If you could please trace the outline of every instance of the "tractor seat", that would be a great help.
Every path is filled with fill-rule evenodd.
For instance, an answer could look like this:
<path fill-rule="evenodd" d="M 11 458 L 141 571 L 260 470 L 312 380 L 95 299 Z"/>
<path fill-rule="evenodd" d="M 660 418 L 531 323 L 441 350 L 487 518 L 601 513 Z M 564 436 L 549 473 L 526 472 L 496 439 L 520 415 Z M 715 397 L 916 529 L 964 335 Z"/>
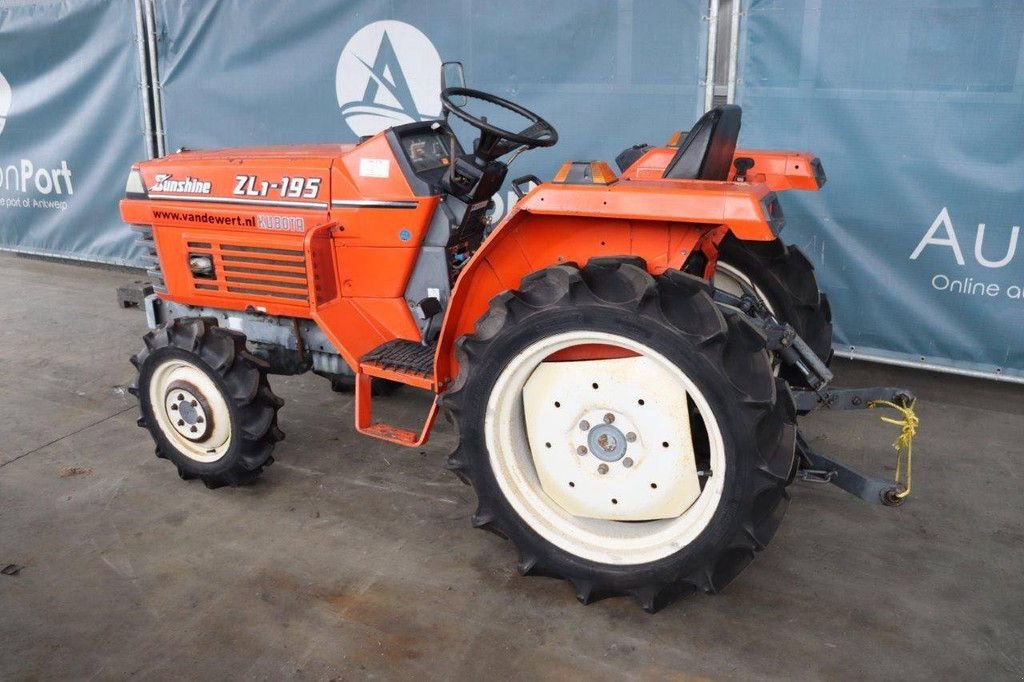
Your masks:
<path fill-rule="evenodd" d="M 727 181 L 729 175 L 741 125 L 741 108 L 736 105 L 722 105 L 709 111 L 697 121 L 666 168 L 663 177 L 670 179 L 695 179 L 717 181 Z"/>

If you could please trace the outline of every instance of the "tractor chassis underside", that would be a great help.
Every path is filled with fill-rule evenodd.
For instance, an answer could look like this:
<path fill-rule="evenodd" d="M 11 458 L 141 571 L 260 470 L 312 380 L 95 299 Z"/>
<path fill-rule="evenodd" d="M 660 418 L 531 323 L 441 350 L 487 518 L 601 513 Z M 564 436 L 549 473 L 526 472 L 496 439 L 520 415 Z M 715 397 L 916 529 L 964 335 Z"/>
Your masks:
<path fill-rule="evenodd" d="M 220 318 L 222 323 L 245 332 L 258 355 L 270 364 L 272 374 L 296 374 L 311 370 L 324 375 L 349 375 L 353 373 L 312 321 L 289 320 L 246 313 L 180 305 L 149 295 L 144 304 L 150 327 L 177 317 L 206 316 Z M 834 375 L 790 325 L 777 322 L 763 307 L 752 291 L 738 297 L 716 289 L 713 296 L 717 303 L 742 310 L 767 338 L 767 350 L 775 355 L 778 363 L 796 368 L 809 388 L 791 388 L 797 415 L 805 415 L 818 410 L 848 410 L 865 409 L 880 401 L 906 406 L 912 404 L 915 395 L 907 389 L 895 387 L 876 387 L 841 389 L 830 387 Z M 796 446 L 798 478 L 804 482 L 832 484 L 868 502 L 897 506 L 903 502 L 901 486 L 892 480 L 867 476 L 812 448 L 798 432 Z M 369 379 L 373 376 L 392 378 L 386 363 L 370 363 L 363 367 L 371 372 L 356 377 L 357 429 L 365 434 L 411 444 L 425 441 L 436 413 L 436 400 L 421 432 L 413 433 L 385 425 L 371 423 Z"/>

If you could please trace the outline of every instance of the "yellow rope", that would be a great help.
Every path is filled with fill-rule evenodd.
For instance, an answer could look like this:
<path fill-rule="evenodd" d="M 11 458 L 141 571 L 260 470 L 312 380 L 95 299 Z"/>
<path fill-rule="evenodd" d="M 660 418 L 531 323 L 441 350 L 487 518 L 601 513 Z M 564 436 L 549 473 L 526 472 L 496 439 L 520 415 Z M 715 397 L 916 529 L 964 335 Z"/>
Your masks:
<path fill-rule="evenodd" d="M 878 400 L 869 403 L 869 408 L 884 407 L 893 409 L 899 412 L 902 418 L 897 419 L 886 417 L 879 417 L 882 422 L 892 424 L 901 428 L 901 432 L 892 445 L 897 452 L 897 460 L 895 476 L 895 482 L 904 488 L 895 496 L 899 498 L 905 498 L 911 493 L 912 442 L 920 422 L 914 410 L 916 399 L 908 405 L 902 405 L 890 401 Z M 901 480 L 901 476 L 904 459 L 906 463 L 906 478 L 905 483 Z"/>

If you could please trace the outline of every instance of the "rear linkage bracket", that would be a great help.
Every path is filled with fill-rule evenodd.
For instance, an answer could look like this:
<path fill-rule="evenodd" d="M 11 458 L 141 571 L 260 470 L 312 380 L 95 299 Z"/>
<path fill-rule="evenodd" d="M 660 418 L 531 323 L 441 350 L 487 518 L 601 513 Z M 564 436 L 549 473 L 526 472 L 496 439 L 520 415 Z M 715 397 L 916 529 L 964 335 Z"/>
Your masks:
<path fill-rule="evenodd" d="M 714 298 L 718 303 L 741 309 L 766 336 L 768 350 L 776 353 L 781 362 L 798 370 L 806 380 L 809 389 L 792 389 L 797 415 L 805 415 L 820 409 L 839 410 L 867 409 L 876 401 L 885 401 L 904 406 L 912 405 L 914 394 L 907 389 L 890 387 L 873 387 L 853 389 L 837 389 L 830 386 L 835 376 L 789 324 L 779 323 L 758 298 L 745 284 L 741 284 L 745 294 L 739 298 L 717 288 L 714 292 Z M 904 500 L 901 486 L 892 480 L 867 476 L 812 448 L 798 431 L 796 449 L 799 459 L 797 476 L 803 481 L 817 483 L 830 483 L 866 501 L 891 506 L 899 506 Z"/>

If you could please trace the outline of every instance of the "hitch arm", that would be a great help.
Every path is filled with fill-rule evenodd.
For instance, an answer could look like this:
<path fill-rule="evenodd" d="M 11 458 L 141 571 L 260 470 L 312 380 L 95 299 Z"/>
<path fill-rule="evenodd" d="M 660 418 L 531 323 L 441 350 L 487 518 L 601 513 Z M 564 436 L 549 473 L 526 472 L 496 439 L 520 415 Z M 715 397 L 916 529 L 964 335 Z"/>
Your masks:
<path fill-rule="evenodd" d="M 870 387 L 853 389 L 840 389 L 826 388 L 815 391 L 811 390 L 792 390 L 797 412 L 801 415 L 807 414 L 820 408 L 836 410 L 866 409 L 872 402 L 885 401 L 905 405 L 910 405 L 914 399 L 913 393 L 907 389 L 891 387 Z"/>
<path fill-rule="evenodd" d="M 803 480 L 812 482 L 829 483 L 868 502 L 877 503 L 889 506 L 900 506 L 906 498 L 898 496 L 902 489 L 891 480 L 867 476 L 831 458 L 812 449 L 802 435 L 798 434 L 796 447 L 801 466 L 798 476 Z"/>
<path fill-rule="evenodd" d="M 900 506 L 910 491 L 911 442 L 917 429 L 918 420 L 913 411 L 914 399 L 913 393 L 903 388 L 877 387 L 854 389 L 836 389 L 831 387 L 833 376 L 830 370 L 788 323 L 778 321 L 750 288 L 741 282 L 743 296 L 737 296 L 720 289 L 714 289 L 713 296 L 717 303 L 738 309 L 746 314 L 765 336 L 766 349 L 776 354 L 782 363 L 797 370 L 810 388 L 806 389 L 791 389 L 798 415 L 806 415 L 819 409 L 846 410 L 883 406 L 893 408 L 902 413 L 903 420 L 883 418 L 886 422 L 902 427 L 901 435 L 894 444 L 897 454 L 896 481 L 869 477 L 811 448 L 801 434 L 797 434 L 796 451 L 798 462 L 797 475 L 801 480 L 818 483 L 830 483 L 866 501 L 891 506 Z M 905 457 L 906 484 L 899 480 Z"/>

